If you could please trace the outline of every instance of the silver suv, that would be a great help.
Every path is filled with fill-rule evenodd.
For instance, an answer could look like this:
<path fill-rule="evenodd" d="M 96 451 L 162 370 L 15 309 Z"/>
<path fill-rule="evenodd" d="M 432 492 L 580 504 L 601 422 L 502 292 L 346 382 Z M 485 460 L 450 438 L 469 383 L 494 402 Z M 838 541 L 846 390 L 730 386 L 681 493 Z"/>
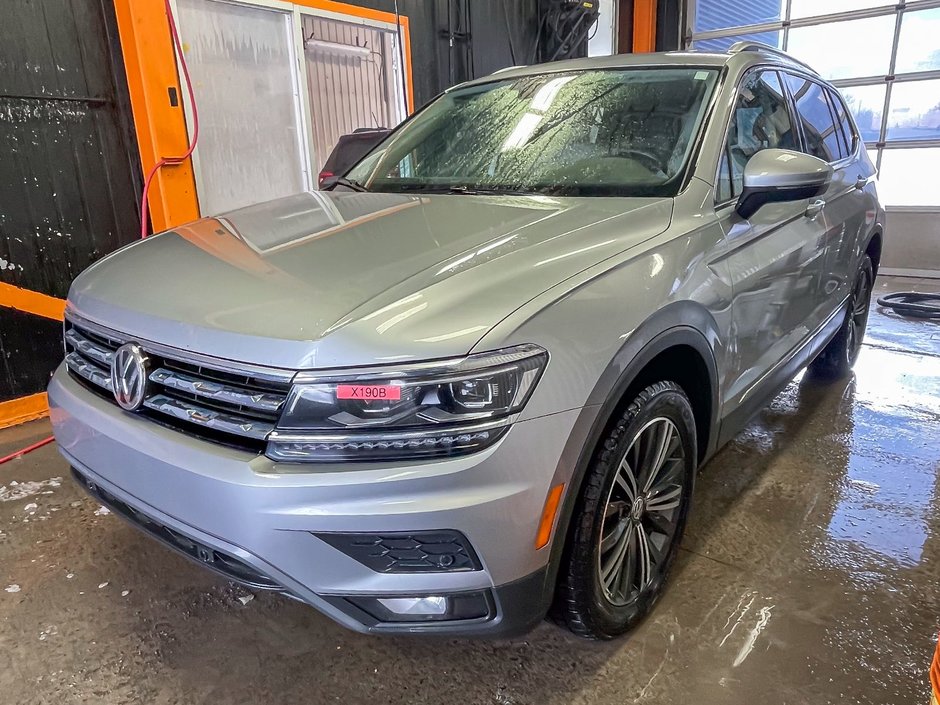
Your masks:
<path fill-rule="evenodd" d="M 688 517 L 696 471 L 804 366 L 819 378 L 846 375 L 858 355 L 884 231 L 871 162 L 841 95 L 808 67 L 769 47 L 741 43 L 725 54 L 680 53 L 603 58 L 505 70 L 449 90 L 402 125 L 328 191 L 304 193 L 181 226 L 104 258 L 75 280 L 68 299 L 64 361 L 48 388 L 56 437 L 79 482 L 103 504 L 176 550 L 236 581 L 293 596 L 356 631 L 502 635 L 529 630 L 548 613 L 583 637 L 613 638 L 637 623 L 661 593 Z"/>

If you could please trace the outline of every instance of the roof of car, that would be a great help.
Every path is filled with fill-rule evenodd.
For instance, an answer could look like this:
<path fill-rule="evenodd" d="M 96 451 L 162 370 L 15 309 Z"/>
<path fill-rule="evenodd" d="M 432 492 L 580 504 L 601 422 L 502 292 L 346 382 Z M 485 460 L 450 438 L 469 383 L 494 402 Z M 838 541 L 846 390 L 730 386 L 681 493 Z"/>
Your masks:
<path fill-rule="evenodd" d="M 460 85 L 464 86 L 493 81 L 539 74 L 614 68 L 687 66 L 692 67 L 720 67 L 728 65 L 743 69 L 754 64 L 771 62 L 815 72 L 812 68 L 780 50 L 755 42 L 739 42 L 731 47 L 728 52 L 679 51 L 635 54 L 618 54 L 609 56 L 575 59 L 525 66 L 507 67 L 487 76 L 478 78 Z"/>

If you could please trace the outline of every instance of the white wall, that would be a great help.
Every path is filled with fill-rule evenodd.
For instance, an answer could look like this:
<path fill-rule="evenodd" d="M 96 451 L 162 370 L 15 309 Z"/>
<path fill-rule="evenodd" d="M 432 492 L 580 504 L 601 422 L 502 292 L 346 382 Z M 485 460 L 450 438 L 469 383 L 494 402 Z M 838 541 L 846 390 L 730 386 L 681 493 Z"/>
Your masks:
<path fill-rule="evenodd" d="M 940 278 L 940 210 L 891 208 L 888 209 L 881 267 L 882 272 L 893 274 L 908 274 L 912 276 L 935 276 Z"/>

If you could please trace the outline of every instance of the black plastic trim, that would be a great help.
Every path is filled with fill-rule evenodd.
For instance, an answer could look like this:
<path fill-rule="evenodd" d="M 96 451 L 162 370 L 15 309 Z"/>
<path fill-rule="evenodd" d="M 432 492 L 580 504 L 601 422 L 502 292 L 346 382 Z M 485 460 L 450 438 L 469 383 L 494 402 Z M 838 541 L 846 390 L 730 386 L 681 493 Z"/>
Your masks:
<path fill-rule="evenodd" d="M 370 633 L 406 633 L 416 635 L 436 635 L 467 638 L 505 638 L 518 636 L 528 633 L 545 619 L 553 591 L 545 589 L 549 573 L 547 565 L 521 579 L 492 588 L 486 593 L 491 610 L 487 617 L 455 621 L 425 622 L 381 622 L 349 600 L 359 597 L 391 597 L 400 595 L 320 595 L 322 599 L 354 620 L 364 625 Z M 441 592 L 437 594 L 448 595 L 479 593 L 479 589 L 456 592 Z M 423 594 L 435 594 L 430 590 Z"/>
<path fill-rule="evenodd" d="M 482 564 L 468 539 L 460 532 L 450 529 L 408 532 L 335 533 L 315 532 L 315 536 L 332 547 L 374 571 L 387 574 L 465 572 L 482 570 Z"/>
<path fill-rule="evenodd" d="M 216 548 L 208 546 L 165 525 L 161 522 L 122 501 L 72 466 L 72 475 L 76 482 L 97 501 L 114 513 L 148 535 L 169 548 L 200 565 L 222 575 L 226 578 L 254 589 L 287 593 L 284 587 L 238 558 Z"/>

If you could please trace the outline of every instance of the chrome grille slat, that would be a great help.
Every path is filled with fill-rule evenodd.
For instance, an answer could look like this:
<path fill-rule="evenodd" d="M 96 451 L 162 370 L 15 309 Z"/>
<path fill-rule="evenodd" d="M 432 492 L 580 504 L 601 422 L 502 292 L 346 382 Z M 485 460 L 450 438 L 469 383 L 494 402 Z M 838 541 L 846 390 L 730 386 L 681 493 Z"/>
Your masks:
<path fill-rule="evenodd" d="M 67 355 L 65 359 L 68 368 L 76 374 L 87 381 L 110 392 L 114 390 L 113 389 L 109 372 L 104 371 L 96 365 L 88 361 L 75 351 Z"/>
<path fill-rule="evenodd" d="M 242 436 L 258 440 L 264 440 L 274 429 L 274 423 L 257 420 L 213 410 L 187 401 L 183 401 L 163 394 L 157 394 L 148 398 L 144 403 L 145 408 L 171 416 L 175 418 L 215 430 Z"/>
<path fill-rule="evenodd" d="M 243 390 L 217 382 L 188 375 L 163 368 L 159 368 L 150 374 L 151 380 L 168 388 L 177 390 L 215 401 L 244 407 L 264 413 L 277 413 L 285 400 L 285 396 L 280 394 Z"/>
<path fill-rule="evenodd" d="M 146 341 L 130 341 L 127 336 L 94 323 L 86 323 L 70 314 L 66 318 L 66 364 L 71 373 L 87 384 L 106 393 L 113 393 L 110 370 L 115 351 L 124 342 L 136 342 L 150 357 L 154 368 L 148 376 L 152 387 L 143 404 L 144 416 L 182 432 L 218 443 L 233 444 L 261 452 L 264 443 L 273 430 L 290 388 L 292 372 L 214 359 Z"/>
<path fill-rule="evenodd" d="M 71 328 L 65 332 L 66 342 L 72 345 L 75 350 L 83 356 L 97 363 L 101 366 L 109 370 L 110 368 L 113 355 L 113 351 L 94 342 L 82 335 L 75 328 Z"/>

